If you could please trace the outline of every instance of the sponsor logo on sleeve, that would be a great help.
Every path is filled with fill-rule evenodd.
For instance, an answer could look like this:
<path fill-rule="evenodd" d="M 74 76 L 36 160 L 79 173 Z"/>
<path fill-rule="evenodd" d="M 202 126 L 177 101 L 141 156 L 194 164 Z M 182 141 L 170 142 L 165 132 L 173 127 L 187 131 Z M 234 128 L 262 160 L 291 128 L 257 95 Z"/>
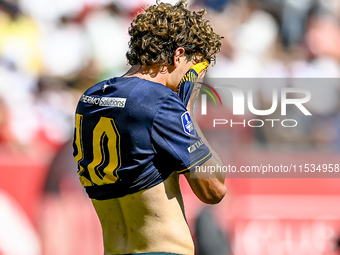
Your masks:
<path fill-rule="evenodd" d="M 192 121 L 188 112 L 186 112 L 181 115 L 182 125 L 185 132 L 186 133 L 190 135 L 195 136 L 195 132 L 194 125 Z"/>
<path fill-rule="evenodd" d="M 190 154 L 191 153 L 193 152 L 202 146 L 203 144 L 204 146 L 204 143 L 202 139 L 200 139 L 200 140 L 194 143 L 194 144 L 187 148 Z"/>

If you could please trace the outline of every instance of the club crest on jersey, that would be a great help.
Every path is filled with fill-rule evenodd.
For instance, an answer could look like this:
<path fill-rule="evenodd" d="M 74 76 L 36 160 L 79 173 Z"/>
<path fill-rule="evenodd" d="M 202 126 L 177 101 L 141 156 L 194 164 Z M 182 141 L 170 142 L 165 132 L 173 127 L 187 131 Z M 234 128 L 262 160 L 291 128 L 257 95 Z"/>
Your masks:
<path fill-rule="evenodd" d="M 194 125 L 188 112 L 186 112 L 181 115 L 182 125 L 185 132 L 186 133 L 190 135 L 195 136 L 195 132 Z"/>

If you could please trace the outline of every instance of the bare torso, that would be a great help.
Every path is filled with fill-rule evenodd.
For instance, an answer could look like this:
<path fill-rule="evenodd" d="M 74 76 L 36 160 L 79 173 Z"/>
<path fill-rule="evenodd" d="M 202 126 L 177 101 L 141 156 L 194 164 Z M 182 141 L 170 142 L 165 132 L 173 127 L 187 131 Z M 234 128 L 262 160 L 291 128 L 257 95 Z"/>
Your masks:
<path fill-rule="evenodd" d="M 182 197 L 180 191 L 177 174 L 174 174 L 165 181 L 152 188 L 119 198 L 101 201 L 97 200 L 92 201 L 102 225 L 105 255 L 145 252 L 169 252 L 190 255 L 194 255 L 194 247 L 190 232 L 185 219 Z"/>

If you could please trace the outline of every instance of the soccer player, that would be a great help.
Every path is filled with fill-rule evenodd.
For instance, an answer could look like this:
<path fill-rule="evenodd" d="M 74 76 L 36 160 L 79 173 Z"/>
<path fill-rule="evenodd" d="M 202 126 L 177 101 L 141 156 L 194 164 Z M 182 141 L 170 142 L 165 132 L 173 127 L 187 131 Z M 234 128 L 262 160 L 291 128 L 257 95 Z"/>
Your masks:
<path fill-rule="evenodd" d="M 213 31 L 208 21 L 204 19 L 204 10 L 192 12 L 187 9 L 186 1 L 182 1 L 174 5 L 158 3 L 146 9 L 134 19 L 129 30 L 131 36 L 127 58 L 131 68 L 125 75 L 103 81 L 90 88 L 81 96 L 76 111 L 74 145 L 74 156 L 79 168 L 80 181 L 91 199 L 102 226 L 105 254 L 194 254 L 194 245 L 185 217 L 184 208 L 179 185 L 179 175 L 183 174 L 197 197 L 205 203 L 212 204 L 218 203 L 224 196 L 226 192 L 223 175 L 211 174 L 207 177 L 197 176 L 196 167 L 222 165 L 220 158 L 210 147 L 194 119 L 190 116 L 189 111 L 193 115 L 193 105 L 198 93 L 198 89 L 192 89 L 192 83 L 198 75 L 202 80 L 210 62 L 214 61 L 221 45 L 221 37 Z"/>

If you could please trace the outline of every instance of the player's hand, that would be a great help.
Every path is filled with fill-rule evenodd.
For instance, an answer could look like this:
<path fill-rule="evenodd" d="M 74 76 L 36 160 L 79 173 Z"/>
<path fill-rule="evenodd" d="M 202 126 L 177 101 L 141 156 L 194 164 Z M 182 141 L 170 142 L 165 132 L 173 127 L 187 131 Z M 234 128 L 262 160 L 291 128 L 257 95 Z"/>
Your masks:
<path fill-rule="evenodd" d="M 193 103 L 196 99 L 199 93 L 199 92 L 198 88 L 193 94 L 194 86 L 198 86 L 197 81 L 202 81 L 209 65 L 210 64 L 208 60 L 204 60 L 204 61 L 197 64 L 191 67 L 190 69 L 181 80 L 179 89 L 178 94 L 184 105 L 187 106 L 190 98 L 191 103 Z"/>
<path fill-rule="evenodd" d="M 194 104 L 198 97 L 200 93 L 200 89 L 205 76 L 208 69 L 209 68 L 205 68 L 198 76 L 195 83 L 189 99 L 189 101 L 187 105 L 187 110 L 188 108 L 190 112 L 190 108 L 193 108 Z"/>

